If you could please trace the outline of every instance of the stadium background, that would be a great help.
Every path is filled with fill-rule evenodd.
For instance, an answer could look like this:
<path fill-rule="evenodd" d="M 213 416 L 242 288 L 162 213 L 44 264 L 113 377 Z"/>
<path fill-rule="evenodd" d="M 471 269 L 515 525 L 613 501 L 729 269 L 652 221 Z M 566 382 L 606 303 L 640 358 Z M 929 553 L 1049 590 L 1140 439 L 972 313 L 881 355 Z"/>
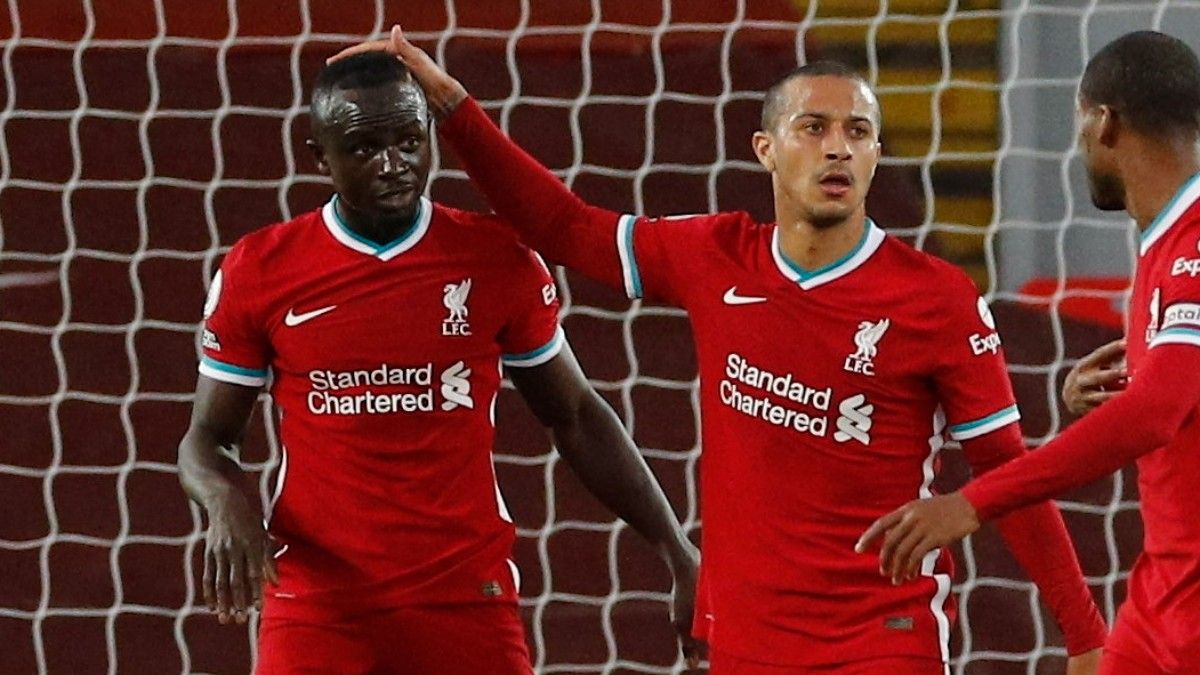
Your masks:
<path fill-rule="evenodd" d="M 195 378 L 196 326 L 206 285 L 226 248 L 246 232 L 315 207 L 329 195 L 304 149 L 307 89 L 324 56 L 397 21 L 444 62 L 521 144 L 563 175 L 585 198 L 613 209 L 665 213 L 741 208 L 770 220 L 770 183 L 754 164 L 748 138 L 757 125 L 760 92 L 802 56 L 842 58 L 869 74 L 881 92 L 887 155 L 869 201 L 875 219 L 901 237 L 963 265 L 993 298 L 1030 441 L 1044 440 L 1066 422 L 1054 395 L 1071 360 L 1120 333 L 1115 311 L 1124 281 L 1100 280 L 1099 291 L 1072 293 L 1061 269 L 1010 294 L 997 294 L 994 246 L 1005 225 L 996 201 L 996 177 L 1009 127 L 1002 118 L 1004 23 L 1030 4 L 997 2 L 717 0 L 703 2 L 375 0 L 10 0 L 0 17 L 3 51 L 0 133 L 0 287 L 0 673 L 246 673 L 252 661 L 254 627 L 221 626 L 197 604 L 202 534 L 199 512 L 184 500 L 173 470 L 175 446 L 186 425 Z M 498 479 L 522 534 L 514 552 L 524 576 L 522 605 L 540 672 L 679 672 L 666 613 L 667 576 L 645 545 L 609 517 L 553 457 L 543 432 L 510 389 L 499 398 Z M 579 277 L 560 274 L 568 333 L 589 375 L 630 426 L 681 516 L 698 536 L 695 365 L 685 318 L 675 309 L 636 305 Z M 957 670 L 975 675 L 1057 671 L 1062 665 L 1061 638 L 992 531 L 986 529 L 958 559 L 965 600 L 955 649 Z M 1070 495 L 1066 515 L 1097 598 L 1110 617 L 1141 539 L 1134 484 L 1124 475 Z M 243 451 L 254 489 L 269 490 L 275 435 L 269 412 L 255 413 Z M 483 207 L 448 153 L 431 183 L 431 196 L 452 206 Z M 949 451 L 943 483 L 952 488 L 966 477 L 960 455 Z M 1098 3 L 1069 2 L 1076 10 L 1076 22 Z"/>

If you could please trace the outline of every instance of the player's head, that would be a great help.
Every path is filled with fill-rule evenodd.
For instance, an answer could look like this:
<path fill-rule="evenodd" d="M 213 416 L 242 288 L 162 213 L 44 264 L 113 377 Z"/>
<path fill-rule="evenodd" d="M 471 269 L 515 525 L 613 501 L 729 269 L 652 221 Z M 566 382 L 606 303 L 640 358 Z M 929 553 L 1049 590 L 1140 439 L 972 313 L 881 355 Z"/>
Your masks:
<path fill-rule="evenodd" d="M 785 75 L 766 92 L 762 111 L 761 130 L 754 134 L 753 145 L 760 162 L 771 172 L 777 207 L 785 204 L 799 211 L 795 214 L 817 227 L 831 226 L 844 221 L 862 206 L 880 157 L 880 108 L 876 97 L 867 82 L 853 70 L 837 62 L 821 61 L 802 66 Z"/>
<path fill-rule="evenodd" d="M 431 161 L 430 136 L 430 117 L 424 93 L 404 65 L 393 56 L 380 52 L 367 52 L 342 59 L 326 66 L 319 74 L 314 87 L 310 109 L 312 136 L 308 143 L 317 161 L 320 172 L 331 177 L 338 194 L 350 209 L 371 218 L 412 218 L 427 180 Z"/>
<path fill-rule="evenodd" d="M 1089 62 L 1082 77 L 1077 99 L 1077 124 L 1093 202 L 1099 209 L 1118 210 L 1125 208 L 1125 187 L 1120 168 L 1122 153 L 1141 151 L 1127 141 L 1133 137 L 1166 144 L 1182 141 L 1190 146 L 1200 138 L 1200 64 L 1195 53 L 1182 41 L 1158 32 L 1140 31 L 1125 35 L 1102 48 Z"/>

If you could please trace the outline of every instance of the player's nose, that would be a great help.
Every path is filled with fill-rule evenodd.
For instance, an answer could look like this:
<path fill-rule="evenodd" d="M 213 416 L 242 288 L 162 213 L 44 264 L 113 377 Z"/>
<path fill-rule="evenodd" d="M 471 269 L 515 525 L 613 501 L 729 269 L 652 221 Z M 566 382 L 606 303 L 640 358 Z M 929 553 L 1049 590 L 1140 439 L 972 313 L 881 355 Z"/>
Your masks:
<path fill-rule="evenodd" d="M 381 175 L 385 175 L 392 176 L 401 174 L 409 170 L 410 166 L 405 159 L 402 151 L 397 146 L 388 146 L 382 150 L 382 160 L 380 168 Z"/>

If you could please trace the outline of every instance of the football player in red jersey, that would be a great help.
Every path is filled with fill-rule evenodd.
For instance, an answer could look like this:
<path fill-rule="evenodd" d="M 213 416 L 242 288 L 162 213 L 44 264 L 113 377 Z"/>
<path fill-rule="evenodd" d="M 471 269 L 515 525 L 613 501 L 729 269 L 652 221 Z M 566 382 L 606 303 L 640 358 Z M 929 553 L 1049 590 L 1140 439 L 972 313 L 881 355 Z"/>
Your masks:
<path fill-rule="evenodd" d="M 754 149 L 773 182 L 777 223 L 759 224 L 742 212 L 660 219 L 625 215 L 587 205 L 501 133 L 460 84 L 405 39 L 397 26 L 388 40 L 366 43 L 342 53 L 383 49 L 398 56 L 421 82 L 439 119 L 439 130 L 493 206 L 531 247 L 635 297 L 655 297 L 688 310 L 699 360 L 704 471 L 702 476 L 703 560 L 696 632 L 709 640 L 714 675 L 799 673 L 925 675 L 947 672 L 953 608 L 950 553 L 934 550 L 922 559 L 918 579 L 896 586 L 878 577 L 876 562 L 852 551 L 858 535 L 875 518 L 914 497 L 930 495 L 944 434 L 961 441 L 976 473 L 990 470 L 1024 453 L 1015 403 L 991 313 L 961 270 L 892 238 L 865 216 L 864 200 L 879 159 L 880 108 L 863 78 L 839 64 L 824 62 L 796 69 L 768 91 Z M 1045 501 L 1002 520 L 1000 530 L 1047 600 L 1067 635 L 1071 673 L 1091 673 L 1106 630 L 1083 579 L 1059 513 Z"/>
<path fill-rule="evenodd" d="M 259 673 L 529 674 L 531 667 L 517 606 L 519 575 L 509 556 L 516 532 L 497 485 L 491 456 L 501 363 L 535 414 L 551 431 L 558 450 L 591 492 L 648 539 L 669 563 L 676 583 L 674 606 L 689 658 L 698 646 L 688 635 L 698 555 L 681 530 L 660 487 L 614 413 L 588 385 L 559 327 L 557 297 L 548 269 L 498 217 L 446 208 L 423 197 L 431 160 L 429 115 L 424 94 L 401 63 L 384 54 L 366 54 L 326 67 L 313 89 L 311 146 L 321 172 L 331 178 L 337 193 L 324 207 L 244 236 L 228 253 L 206 303 L 202 356 L 192 422 L 179 448 L 180 479 L 189 496 L 204 507 L 209 520 L 203 587 L 206 602 L 222 620 L 245 621 L 249 607 L 264 604 L 258 656 Z M 267 384 L 281 416 L 282 459 L 277 487 L 263 517 L 241 492 L 239 464 L 225 450 L 237 444 L 262 386 Z"/>
<path fill-rule="evenodd" d="M 1093 203 L 1103 210 L 1126 210 L 1139 227 L 1139 247 L 1125 344 L 1109 344 L 1083 362 L 1081 392 L 1068 389 L 1070 406 L 1079 412 L 1098 402 L 1097 408 L 1038 451 L 968 484 L 963 490 L 934 499 L 907 504 L 877 521 L 863 536 L 862 547 L 882 538 L 882 571 L 897 578 L 913 575 L 914 564 L 925 552 L 971 534 L 984 521 L 1103 477 L 1136 459 L 1144 534 L 1143 550 L 1130 574 L 1127 597 L 1105 648 L 1100 670 L 1105 675 L 1171 675 L 1200 672 L 1200 494 L 1200 416 L 1200 348 L 1200 131 L 1200 59 L 1183 41 L 1157 32 L 1143 31 L 1128 34 L 1105 46 L 1087 64 L 1077 97 L 1077 117 Z M 1097 382 L 1119 386 L 1128 373 L 1128 388 L 1117 395 L 1093 389 Z M 1096 367 L 1117 357 L 1124 346 L 1127 356 L 1127 369 Z"/>

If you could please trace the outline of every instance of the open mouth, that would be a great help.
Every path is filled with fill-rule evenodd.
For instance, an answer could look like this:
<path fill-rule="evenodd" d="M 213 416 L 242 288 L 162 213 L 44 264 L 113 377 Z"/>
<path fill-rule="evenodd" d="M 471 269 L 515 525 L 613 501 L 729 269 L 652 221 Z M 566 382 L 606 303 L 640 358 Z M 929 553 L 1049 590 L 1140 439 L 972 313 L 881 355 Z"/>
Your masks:
<path fill-rule="evenodd" d="M 819 181 L 823 192 L 833 195 L 842 195 L 849 191 L 853 184 L 853 180 L 849 174 L 841 172 L 833 172 L 823 175 Z"/>

